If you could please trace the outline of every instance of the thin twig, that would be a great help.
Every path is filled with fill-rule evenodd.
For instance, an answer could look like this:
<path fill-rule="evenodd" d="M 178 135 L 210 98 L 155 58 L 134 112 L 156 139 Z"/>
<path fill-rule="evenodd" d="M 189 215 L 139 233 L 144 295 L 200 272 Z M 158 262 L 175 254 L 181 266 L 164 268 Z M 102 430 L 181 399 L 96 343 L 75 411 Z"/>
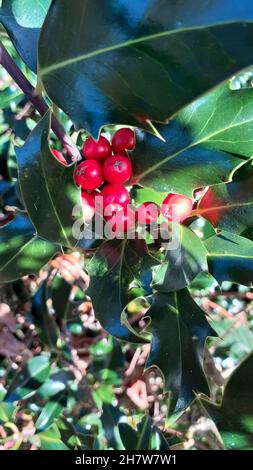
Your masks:
<path fill-rule="evenodd" d="M 137 348 L 132 359 L 128 368 L 125 372 L 125 376 L 131 376 L 136 367 L 137 363 L 142 351 L 141 348 Z"/>
<path fill-rule="evenodd" d="M 48 108 L 47 104 L 41 97 L 37 95 L 34 88 L 16 64 L 2 43 L 0 43 L 0 63 L 5 69 L 28 98 L 33 105 L 42 116 L 47 112 Z M 51 126 L 53 131 L 60 141 L 68 153 L 71 157 L 72 161 L 77 161 L 81 160 L 81 156 L 79 150 L 75 144 L 74 144 L 69 135 L 67 135 L 64 129 L 54 115 L 52 115 Z"/>
<path fill-rule="evenodd" d="M 21 120 L 25 117 L 24 116 L 28 115 L 28 113 L 31 107 L 31 103 L 30 102 L 26 102 L 26 103 L 22 109 L 16 114 L 15 119 L 17 120 Z"/>

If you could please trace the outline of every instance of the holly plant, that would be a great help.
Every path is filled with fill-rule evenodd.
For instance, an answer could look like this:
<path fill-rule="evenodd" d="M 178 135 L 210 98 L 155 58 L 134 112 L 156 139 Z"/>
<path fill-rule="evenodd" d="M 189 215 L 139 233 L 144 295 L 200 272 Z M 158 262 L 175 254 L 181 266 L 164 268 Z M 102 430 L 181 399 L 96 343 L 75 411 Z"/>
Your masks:
<path fill-rule="evenodd" d="M 26 362 L 11 379 L 3 393 L 2 412 L 10 420 L 16 403 L 37 394 L 48 402 L 38 406 L 34 446 L 38 435 L 43 449 L 103 446 L 99 440 L 91 441 L 63 415 L 67 408 L 71 414 L 71 393 L 77 393 L 78 373 L 73 379 L 73 360 L 68 333 L 79 335 L 80 319 L 69 311 L 84 301 L 91 303 L 95 316 L 94 325 L 101 325 L 99 341 L 92 344 L 94 356 L 100 340 L 114 345 L 110 364 L 89 372 L 86 380 L 102 416 L 108 448 L 169 448 L 163 432 L 167 420 L 185 411 L 196 398 L 206 412 L 218 409 L 203 362 L 207 338 L 219 336 L 210 318 L 194 294 L 196 278 L 222 292 L 224 282 L 250 287 L 253 280 L 253 93 L 251 85 L 239 86 L 252 67 L 253 13 L 251 0 L 176 0 L 72 0 L 3 0 L 0 11 L 1 31 L 0 62 L 4 74 L 13 80 L 16 105 L 29 106 L 30 119 L 16 121 L 11 136 L 1 151 L 8 152 L 8 176 L 1 182 L 0 277 L 2 283 L 13 282 L 15 286 L 22 278 L 44 272 L 42 281 L 34 287 L 31 314 L 39 337 L 45 347 Z M 167 416 L 162 427 L 148 417 L 139 416 L 138 424 L 123 419 L 112 395 L 103 399 L 97 383 L 117 384 L 117 359 L 130 347 L 134 352 L 147 348 L 145 371 L 153 371 L 161 377 L 163 399 L 167 405 Z M 75 258 L 82 267 L 82 282 L 64 277 L 58 263 Z M 232 430 L 224 413 L 231 385 L 217 413 L 224 429 Z M 108 423 L 119 423 L 117 438 L 107 433 Z M 99 375 L 105 368 L 111 377 Z M 85 413 L 78 417 L 84 426 Z M 22 121 L 26 129 L 16 125 Z"/>

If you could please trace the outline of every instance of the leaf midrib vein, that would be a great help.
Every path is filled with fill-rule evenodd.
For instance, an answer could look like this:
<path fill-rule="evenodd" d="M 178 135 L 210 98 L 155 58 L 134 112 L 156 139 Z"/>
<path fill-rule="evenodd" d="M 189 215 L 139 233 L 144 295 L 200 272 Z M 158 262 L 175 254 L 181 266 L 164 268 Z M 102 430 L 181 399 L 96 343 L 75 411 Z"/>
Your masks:
<path fill-rule="evenodd" d="M 228 257 L 232 258 L 253 259 L 253 256 L 249 255 L 239 255 L 235 254 L 221 253 L 208 253 L 207 257 Z"/>
<path fill-rule="evenodd" d="M 192 212 L 192 216 L 196 215 L 200 216 L 208 212 L 218 211 L 224 209 L 231 209 L 241 207 L 249 206 L 253 205 L 253 201 L 245 202 L 241 202 L 241 201 L 237 203 L 231 203 L 225 204 L 218 206 L 213 206 L 205 208 L 202 209 L 201 207 L 193 211 Z"/>
<path fill-rule="evenodd" d="M 10 258 L 8 260 L 2 267 L 1 265 L 0 272 L 1 272 L 18 256 L 22 253 L 22 251 L 26 249 L 26 247 L 38 238 L 37 235 L 35 235 L 24 245 Z"/>
<path fill-rule="evenodd" d="M 220 25 L 238 23 L 243 23 L 248 22 L 248 20 L 234 21 L 228 20 L 230 21 L 223 21 L 215 23 L 208 25 L 195 26 L 184 28 L 173 29 L 168 31 L 162 31 L 148 35 L 133 39 L 130 39 L 126 41 L 108 46 L 70 58 L 48 66 L 43 68 L 39 66 L 39 73 L 41 77 L 42 77 L 56 70 L 58 70 L 72 64 L 112 51 L 130 46 L 136 44 L 148 41 L 153 39 L 157 39 L 175 34 L 182 32 L 188 31 L 205 29 Z"/>

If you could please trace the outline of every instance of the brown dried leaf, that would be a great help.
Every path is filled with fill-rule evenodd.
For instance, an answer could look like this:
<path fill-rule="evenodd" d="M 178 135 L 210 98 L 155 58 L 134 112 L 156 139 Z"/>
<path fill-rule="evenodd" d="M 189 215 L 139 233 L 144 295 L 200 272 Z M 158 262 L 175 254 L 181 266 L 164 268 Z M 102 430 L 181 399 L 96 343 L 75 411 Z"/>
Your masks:
<path fill-rule="evenodd" d="M 128 388 L 126 392 L 131 401 L 138 407 L 141 409 L 145 409 L 148 407 L 148 403 L 146 386 L 145 382 L 141 380 L 137 380 L 132 386 Z"/>
<path fill-rule="evenodd" d="M 15 332 L 16 328 L 16 320 L 14 315 L 11 311 L 9 306 L 8 305 L 4 303 L 0 303 L 0 327 L 3 326 L 7 326 L 10 331 Z"/>
<path fill-rule="evenodd" d="M 26 346 L 20 341 L 16 339 L 14 335 L 6 328 L 4 327 L 0 329 L 0 355 L 1 355 L 5 357 L 14 358 L 18 356 L 20 356 L 31 357 L 31 353 Z"/>
<path fill-rule="evenodd" d="M 71 283 L 71 284 L 77 281 L 81 281 L 85 283 L 86 286 L 88 286 L 89 279 L 88 275 L 84 272 L 83 267 L 83 262 L 73 254 L 66 254 L 57 257 L 50 262 L 50 264 L 53 268 L 58 270 L 65 281 Z"/>

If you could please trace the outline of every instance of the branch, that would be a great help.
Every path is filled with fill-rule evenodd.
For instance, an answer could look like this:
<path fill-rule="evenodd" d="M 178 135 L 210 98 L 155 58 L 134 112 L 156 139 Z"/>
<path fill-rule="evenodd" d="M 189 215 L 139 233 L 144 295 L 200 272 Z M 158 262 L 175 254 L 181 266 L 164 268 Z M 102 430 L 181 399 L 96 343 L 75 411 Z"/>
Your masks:
<path fill-rule="evenodd" d="M 21 71 L 15 63 L 2 43 L 0 43 L 0 63 L 5 69 L 13 79 L 28 98 L 33 105 L 42 117 L 46 113 L 48 109 L 47 104 L 41 97 L 37 95 L 34 88 Z M 57 137 L 61 142 L 63 146 L 71 157 L 72 161 L 77 161 L 81 160 L 81 156 L 79 150 L 68 135 L 66 134 L 65 130 L 61 125 L 54 115 L 52 115 L 51 127 L 53 131 Z"/>

